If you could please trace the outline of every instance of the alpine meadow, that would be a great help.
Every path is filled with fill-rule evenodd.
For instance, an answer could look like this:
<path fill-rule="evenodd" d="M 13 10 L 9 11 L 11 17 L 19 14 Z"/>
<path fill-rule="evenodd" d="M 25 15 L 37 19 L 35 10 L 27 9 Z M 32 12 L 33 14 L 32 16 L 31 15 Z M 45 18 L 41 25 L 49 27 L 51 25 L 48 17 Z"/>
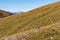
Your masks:
<path fill-rule="evenodd" d="M 19 14 L 13 14 L 9 12 L 1 10 L 0 11 L 0 40 L 60 40 L 60 2 L 57 2 L 53 3 L 40 7 L 37 8 L 26 12 L 23 12 Z M 2 13 L 2 11 L 3 11 L 3 12 Z"/>

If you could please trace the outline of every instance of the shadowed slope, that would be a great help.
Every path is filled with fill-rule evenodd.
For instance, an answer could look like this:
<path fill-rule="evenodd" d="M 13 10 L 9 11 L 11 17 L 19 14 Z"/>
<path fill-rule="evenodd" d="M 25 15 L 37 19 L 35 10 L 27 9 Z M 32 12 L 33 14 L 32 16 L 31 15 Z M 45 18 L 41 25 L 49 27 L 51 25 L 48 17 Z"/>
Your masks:
<path fill-rule="evenodd" d="M 10 15 L 12 15 L 12 13 L 6 11 L 0 10 L 0 18 L 6 17 Z"/>
<path fill-rule="evenodd" d="M 36 28 L 42 27 L 48 25 L 58 22 L 60 22 L 60 2 L 58 2 L 56 3 L 50 4 L 46 6 L 44 6 L 40 8 L 27 12 L 22 14 L 18 14 L 7 17 L 3 19 L 0 19 L 0 34 L 1 36 L 0 37 L 2 37 L 14 34 L 26 31 Z"/>

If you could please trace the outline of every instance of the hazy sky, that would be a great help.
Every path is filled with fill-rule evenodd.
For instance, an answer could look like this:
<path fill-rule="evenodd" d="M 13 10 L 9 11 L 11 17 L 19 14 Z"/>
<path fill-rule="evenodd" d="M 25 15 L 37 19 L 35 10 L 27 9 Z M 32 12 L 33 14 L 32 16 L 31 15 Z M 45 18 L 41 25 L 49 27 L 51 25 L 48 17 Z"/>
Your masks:
<path fill-rule="evenodd" d="M 55 2 L 60 1 L 58 0 L 0 0 L 0 9 L 12 12 L 22 11 L 26 11 L 34 9 L 41 6 Z"/>

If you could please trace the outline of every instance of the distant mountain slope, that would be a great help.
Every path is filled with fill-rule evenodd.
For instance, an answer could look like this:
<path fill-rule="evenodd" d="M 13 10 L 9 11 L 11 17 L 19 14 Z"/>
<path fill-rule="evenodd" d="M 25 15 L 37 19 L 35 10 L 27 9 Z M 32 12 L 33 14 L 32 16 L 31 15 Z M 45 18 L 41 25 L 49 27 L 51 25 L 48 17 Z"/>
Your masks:
<path fill-rule="evenodd" d="M 5 36 L 13 35 L 13 34 L 21 33 L 21 32 L 25 32 L 25 31 L 31 30 L 35 28 L 39 28 L 42 27 L 56 23 L 56 22 L 60 22 L 60 2 L 53 3 L 36 9 L 35 9 L 25 13 L 22 13 L 22 14 L 16 14 L 16 15 L 13 15 L 5 18 L 6 18 L 0 19 L 0 38 Z M 36 40 L 34 38 L 36 38 L 39 37 L 37 40 L 43 40 L 44 37 L 43 37 L 44 36 L 44 32 L 42 31 L 43 33 L 40 34 L 43 34 L 43 35 L 41 35 L 43 37 L 42 39 L 40 39 L 40 36 L 34 37 L 34 36 L 36 36 L 36 35 L 32 34 L 32 36 L 31 37 L 33 38 L 31 40 Z M 37 33 L 38 36 L 40 33 Z M 30 40 L 29 38 L 28 38 Z M 48 27 L 49 27 L 49 26 Z M 49 32 L 49 31 L 48 31 Z M 59 33 L 60 34 L 60 33 Z M 34 35 L 34 36 L 33 36 Z M 34 37 L 34 38 L 33 37 Z M 27 39 L 26 40 L 27 40 Z M 58 40 L 59 40 L 59 39 Z"/>
<path fill-rule="evenodd" d="M 0 10 L 0 18 L 7 17 L 7 16 L 12 15 L 12 13 L 2 10 Z"/>

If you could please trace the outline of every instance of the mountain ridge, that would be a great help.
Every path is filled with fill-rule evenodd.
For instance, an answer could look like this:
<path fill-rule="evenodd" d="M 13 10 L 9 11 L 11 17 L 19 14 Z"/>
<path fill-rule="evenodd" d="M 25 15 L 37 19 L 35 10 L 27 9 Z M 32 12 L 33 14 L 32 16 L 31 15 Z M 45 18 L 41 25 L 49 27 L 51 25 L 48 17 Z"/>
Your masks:
<path fill-rule="evenodd" d="M 12 13 L 2 10 L 0 10 L 0 18 L 3 18 L 8 16 L 13 15 Z"/>

